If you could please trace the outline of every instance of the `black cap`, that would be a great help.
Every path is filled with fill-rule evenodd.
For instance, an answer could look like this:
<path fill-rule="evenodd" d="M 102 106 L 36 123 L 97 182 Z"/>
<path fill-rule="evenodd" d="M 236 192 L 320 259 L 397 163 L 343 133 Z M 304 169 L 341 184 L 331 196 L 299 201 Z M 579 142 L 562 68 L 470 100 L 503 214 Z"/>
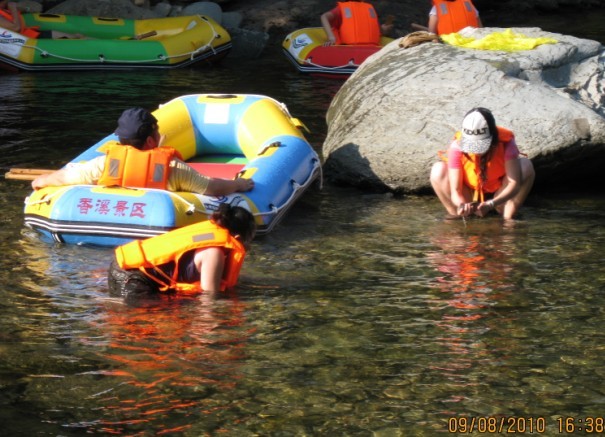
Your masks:
<path fill-rule="evenodd" d="M 115 133 L 118 137 L 126 139 L 137 139 L 144 140 L 151 134 L 153 126 L 157 124 L 157 119 L 146 109 L 139 107 L 126 109 L 119 118 L 118 122 L 118 126 Z"/>

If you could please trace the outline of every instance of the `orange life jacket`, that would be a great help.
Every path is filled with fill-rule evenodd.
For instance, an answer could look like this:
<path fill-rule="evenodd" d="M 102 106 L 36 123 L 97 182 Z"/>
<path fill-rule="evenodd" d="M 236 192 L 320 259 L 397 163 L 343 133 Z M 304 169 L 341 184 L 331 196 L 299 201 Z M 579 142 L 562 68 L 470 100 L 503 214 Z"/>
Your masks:
<path fill-rule="evenodd" d="M 482 178 L 481 161 L 482 155 L 462 153 L 462 164 L 464 183 L 474 190 L 473 201 L 479 201 L 484 202 L 484 193 L 493 193 L 499 189 L 502 184 L 502 179 L 506 175 L 505 162 L 505 144 L 509 142 L 515 137 L 511 131 L 498 126 L 497 128 L 499 141 L 497 145 L 491 149 L 489 157 L 485 167 L 486 174 Z M 455 137 L 460 138 L 461 134 L 459 131 Z"/>
<path fill-rule="evenodd" d="M 457 0 L 453 1 L 443 0 L 433 0 L 433 5 L 435 6 L 438 20 L 437 29 L 437 34 L 442 35 L 456 32 L 468 26 L 478 27 L 479 23 L 475 8 L 471 0 Z"/>
<path fill-rule="evenodd" d="M 37 38 L 40 34 L 37 27 L 26 27 L 24 21 L 22 14 L 19 11 L 18 17 L 20 24 L 20 30 L 17 32 L 29 38 Z M 14 17 L 8 11 L 4 10 L 0 10 L 0 16 L 12 22 Z"/>
<path fill-rule="evenodd" d="M 339 29 L 332 29 L 337 39 L 336 44 L 377 45 L 380 43 L 381 31 L 376 11 L 372 5 L 368 3 L 355 1 L 339 2 L 338 5 L 341 13 L 342 19 Z"/>
<path fill-rule="evenodd" d="M 199 280 L 193 283 L 178 282 L 178 271 L 179 261 L 184 254 L 190 251 L 211 247 L 222 247 L 228 250 L 220 287 L 222 291 L 235 286 L 245 257 L 246 251 L 242 243 L 230 234 L 228 230 L 210 221 L 206 221 L 176 229 L 164 234 L 143 240 L 136 240 L 116 248 L 115 253 L 117 264 L 124 270 L 137 269 L 160 285 L 160 291 L 173 290 L 187 294 L 196 294 L 202 291 Z M 171 262 L 176 263 L 171 277 L 158 267 Z M 151 275 L 150 271 L 154 271 L 155 275 Z"/>
<path fill-rule="evenodd" d="M 140 150 L 132 146 L 115 144 L 108 147 L 104 171 L 97 184 L 107 186 L 120 186 L 142 188 L 166 189 L 168 177 L 170 172 L 169 163 L 175 157 L 181 157 L 175 149 L 168 147 L 159 147 L 149 150 Z"/>

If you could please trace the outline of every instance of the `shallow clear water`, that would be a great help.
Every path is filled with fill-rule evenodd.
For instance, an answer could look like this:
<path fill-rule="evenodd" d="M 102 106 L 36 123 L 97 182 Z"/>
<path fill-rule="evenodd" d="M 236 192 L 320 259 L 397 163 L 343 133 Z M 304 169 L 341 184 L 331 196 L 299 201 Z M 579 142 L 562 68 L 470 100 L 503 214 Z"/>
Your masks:
<path fill-rule="evenodd" d="M 442 208 L 433 196 L 400 198 L 329 186 L 307 192 L 273 233 L 254 242 L 237 291 L 218 300 L 180 298 L 129 305 L 107 295 L 106 276 L 112 249 L 48 245 L 23 227 L 22 210 L 28 183 L 0 180 L 0 250 L 0 419 L 5 435 L 137 435 L 229 436 L 278 435 L 427 436 L 462 433 L 462 423 L 451 418 L 516 418 L 509 430 L 532 426 L 543 435 L 559 435 L 559 418 L 603 417 L 605 338 L 605 195 L 577 193 L 532 193 L 520 220 L 506 227 L 497 219 L 444 222 Z M 110 132 L 121 109 L 134 104 L 151 107 L 182 94 L 208 92 L 267 94 L 287 104 L 290 112 L 311 127 L 310 141 L 318 148 L 325 134 L 324 114 L 340 83 L 298 75 L 285 60 L 272 63 L 250 62 L 245 72 L 235 62 L 218 68 L 146 73 L 64 73 L 1 75 L 0 167 L 57 167 Z"/>

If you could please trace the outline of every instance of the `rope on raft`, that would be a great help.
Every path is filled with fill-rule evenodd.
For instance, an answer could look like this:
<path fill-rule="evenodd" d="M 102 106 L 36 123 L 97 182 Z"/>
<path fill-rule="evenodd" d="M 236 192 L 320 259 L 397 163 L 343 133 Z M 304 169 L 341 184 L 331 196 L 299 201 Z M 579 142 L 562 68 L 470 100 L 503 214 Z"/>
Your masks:
<path fill-rule="evenodd" d="M 74 186 L 65 186 L 57 190 L 53 193 L 43 197 L 42 199 L 35 201 L 30 201 L 28 196 L 25 199 L 24 204 L 27 206 L 37 205 L 42 204 L 46 204 L 50 203 L 53 198 L 72 188 Z"/>
<path fill-rule="evenodd" d="M 311 59 L 305 59 L 304 62 L 305 64 L 324 69 L 329 70 L 336 70 L 348 67 L 359 67 L 360 64 L 356 64 L 353 60 L 351 60 L 346 64 L 339 66 L 332 66 L 332 67 L 319 64 L 313 63 Z"/>
<path fill-rule="evenodd" d="M 102 55 L 102 54 L 98 56 L 98 62 L 102 64 L 105 63 L 129 63 L 133 64 L 140 63 L 163 62 L 170 59 L 188 57 L 193 60 L 198 53 L 210 50 L 216 55 L 216 51 L 212 44 L 216 39 L 220 38 L 220 34 L 217 33 L 215 27 L 208 20 L 204 20 L 212 28 L 213 36 L 209 42 L 195 50 L 168 56 L 161 54 L 156 58 L 148 59 L 131 60 L 123 59 L 115 60 L 109 59 Z M 65 61 L 80 62 L 95 62 L 95 59 L 85 59 L 73 58 L 51 53 L 36 46 L 32 46 L 24 43 L 20 43 L 17 41 L 12 41 L 11 43 L 27 48 L 38 51 L 42 57 L 51 57 Z M 6 42 L 1 40 L 0 40 L 0 42 Z"/>

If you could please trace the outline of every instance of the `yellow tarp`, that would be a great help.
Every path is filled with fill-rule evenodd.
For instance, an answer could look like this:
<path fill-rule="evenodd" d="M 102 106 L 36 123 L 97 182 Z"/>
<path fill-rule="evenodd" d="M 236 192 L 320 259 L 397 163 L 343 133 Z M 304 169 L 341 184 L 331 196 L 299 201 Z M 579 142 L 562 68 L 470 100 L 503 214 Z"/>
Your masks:
<path fill-rule="evenodd" d="M 457 33 L 453 33 L 445 35 L 441 35 L 441 39 L 448 44 L 468 48 L 483 50 L 496 50 L 512 52 L 516 51 L 531 50 L 542 44 L 553 44 L 558 42 L 557 40 L 550 38 L 543 37 L 535 38 L 528 37 L 519 33 L 513 33 L 511 29 L 506 29 L 505 31 L 492 33 L 480 39 L 476 39 L 472 37 L 465 37 Z"/>

